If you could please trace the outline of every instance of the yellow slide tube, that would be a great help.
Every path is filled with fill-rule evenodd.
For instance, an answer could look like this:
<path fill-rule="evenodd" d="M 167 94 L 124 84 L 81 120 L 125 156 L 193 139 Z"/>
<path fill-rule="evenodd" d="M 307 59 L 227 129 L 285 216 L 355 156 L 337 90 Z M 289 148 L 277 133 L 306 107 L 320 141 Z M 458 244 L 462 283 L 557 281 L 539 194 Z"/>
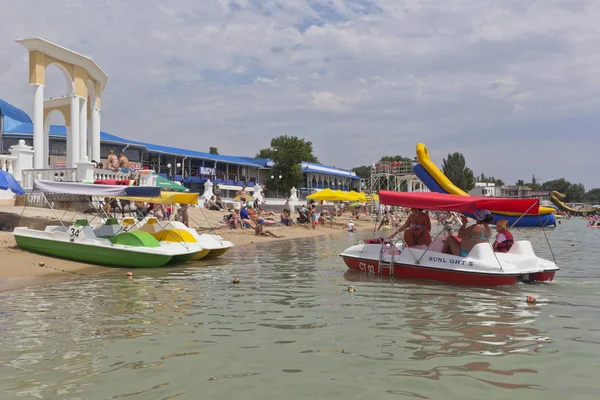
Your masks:
<path fill-rule="evenodd" d="M 418 143 L 416 148 L 417 158 L 418 162 L 447 193 L 462 196 L 469 196 L 469 195 L 451 182 L 435 164 L 431 161 L 430 156 L 425 145 L 422 143 Z M 539 207 L 539 211 L 538 214 L 552 214 L 555 210 L 549 207 Z M 503 212 L 499 214 L 514 216 L 520 216 L 520 213 Z"/>

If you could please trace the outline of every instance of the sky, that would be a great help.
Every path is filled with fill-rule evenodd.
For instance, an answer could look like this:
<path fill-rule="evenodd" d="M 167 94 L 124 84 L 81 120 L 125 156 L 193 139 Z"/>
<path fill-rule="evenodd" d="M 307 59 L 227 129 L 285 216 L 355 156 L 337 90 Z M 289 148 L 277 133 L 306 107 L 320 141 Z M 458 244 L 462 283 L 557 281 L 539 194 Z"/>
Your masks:
<path fill-rule="evenodd" d="M 511 185 L 519 179 L 545 181 L 560 178 L 582 183 L 589 189 L 600 186 L 598 163 L 600 108 L 600 2 L 596 0 L 252 0 L 95 0 L 46 0 L 6 1 L 0 26 L 0 97 L 32 114 L 32 91 L 28 86 L 28 52 L 13 40 L 28 37 L 41 37 L 93 58 L 110 77 L 103 95 L 102 130 L 123 137 L 207 152 L 210 146 L 216 146 L 221 154 L 249 156 L 268 146 L 271 138 L 284 134 L 303 137 L 314 143 L 315 153 L 322 163 L 344 168 L 370 164 L 387 154 L 414 157 L 416 144 L 423 141 L 438 166 L 449 153 L 460 151 L 476 174 L 493 175 Z M 53 67 L 47 70 L 47 98 L 67 94 L 62 73 Z"/>

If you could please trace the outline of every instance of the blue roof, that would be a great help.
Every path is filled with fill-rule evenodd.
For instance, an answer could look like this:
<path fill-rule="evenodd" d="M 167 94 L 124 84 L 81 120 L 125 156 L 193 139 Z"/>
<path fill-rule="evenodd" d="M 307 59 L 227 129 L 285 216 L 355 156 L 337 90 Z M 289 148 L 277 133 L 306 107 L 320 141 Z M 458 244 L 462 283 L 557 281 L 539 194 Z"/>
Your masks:
<path fill-rule="evenodd" d="M 9 118 L 15 121 L 23 123 L 31 123 L 32 121 L 30 117 L 29 117 L 27 113 L 8 103 L 0 99 L 0 112 L 4 117 Z"/>
<path fill-rule="evenodd" d="M 30 123 L 32 122 L 28 114 L 14 106 L 0 99 L 0 113 L 2 116 L 2 123 L 4 130 L 11 129 L 23 123 Z"/>
<path fill-rule="evenodd" d="M 311 172 L 324 174 L 344 177 L 352 179 L 360 180 L 361 178 L 357 176 L 353 171 L 339 168 L 333 166 L 329 166 L 321 164 L 306 162 L 302 162 L 302 168 L 303 172 Z"/>
<path fill-rule="evenodd" d="M 220 162 L 264 168 L 269 168 L 273 166 L 272 160 L 263 158 L 241 157 L 219 155 L 167 146 L 157 145 L 149 143 L 131 140 L 103 132 L 101 132 L 101 140 L 107 142 L 112 142 L 126 145 L 128 144 L 143 147 L 149 151 L 179 156 L 185 156 Z M 23 134 L 33 134 L 33 125 L 30 117 L 25 112 L 10 104 L 0 99 L 0 110 L 4 116 L 4 133 Z M 314 163 L 310 163 L 304 162 L 302 168 L 304 172 L 317 172 L 325 174 L 359 179 L 352 171 Z M 50 130 L 49 134 L 52 136 L 66 136 L 66 126 L 50 125 Z"/>

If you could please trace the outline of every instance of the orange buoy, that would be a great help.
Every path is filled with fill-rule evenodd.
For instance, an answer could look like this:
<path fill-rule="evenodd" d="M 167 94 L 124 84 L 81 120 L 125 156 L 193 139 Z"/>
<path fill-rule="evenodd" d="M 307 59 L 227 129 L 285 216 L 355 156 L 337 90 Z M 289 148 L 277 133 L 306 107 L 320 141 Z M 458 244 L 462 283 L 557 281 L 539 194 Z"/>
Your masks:
<path fill-rule="evenodd" d="M 235 284 L 239 284 L 240 282 L 239 278 L 235 277 L 237 278 L 233 278 L 232 283 Z"/>
<path fill-rule="evenodd" d="M 127 272 L 127 274 L 125 274 L 129 277 L 132 277 L 133 275 L 133 273 L 131 272 Z"/>
<path fill-rule="evenodd" d="M 535 297 L 533 296 L 527 296 L 527 299 L 526 300 L 528 304 L 536 304 L 537 301 Z"/>

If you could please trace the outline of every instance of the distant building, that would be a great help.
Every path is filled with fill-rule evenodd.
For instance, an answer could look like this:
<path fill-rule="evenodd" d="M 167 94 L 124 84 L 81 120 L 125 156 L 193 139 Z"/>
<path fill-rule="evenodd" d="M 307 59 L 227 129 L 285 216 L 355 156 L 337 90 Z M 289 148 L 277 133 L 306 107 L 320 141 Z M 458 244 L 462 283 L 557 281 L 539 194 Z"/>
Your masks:
<path fill-rule="evenodd" d="M 550 197 L 550 192 L 552 191 L 547 191 L 543 190 L 545 191 L 532 191 L 531 190 L 530 195 L 532 198 L 536 198 L 540 200 L 540 202 L 547 201 L 549 201 Z"/>
<path fill-rule="evenodd" d="M 473 196 L 498 197 L 499 196 L 498 192 L 498 188 L 495 183 L 475 182 L 475 187 L 468 193 Z"/>
<path fill-rule="evenodd" d="M 504 186 L 500 188 L 500 193 L 499 197 L 525 198 L 531 197 L 532 189 L 526 186 Z"/>

